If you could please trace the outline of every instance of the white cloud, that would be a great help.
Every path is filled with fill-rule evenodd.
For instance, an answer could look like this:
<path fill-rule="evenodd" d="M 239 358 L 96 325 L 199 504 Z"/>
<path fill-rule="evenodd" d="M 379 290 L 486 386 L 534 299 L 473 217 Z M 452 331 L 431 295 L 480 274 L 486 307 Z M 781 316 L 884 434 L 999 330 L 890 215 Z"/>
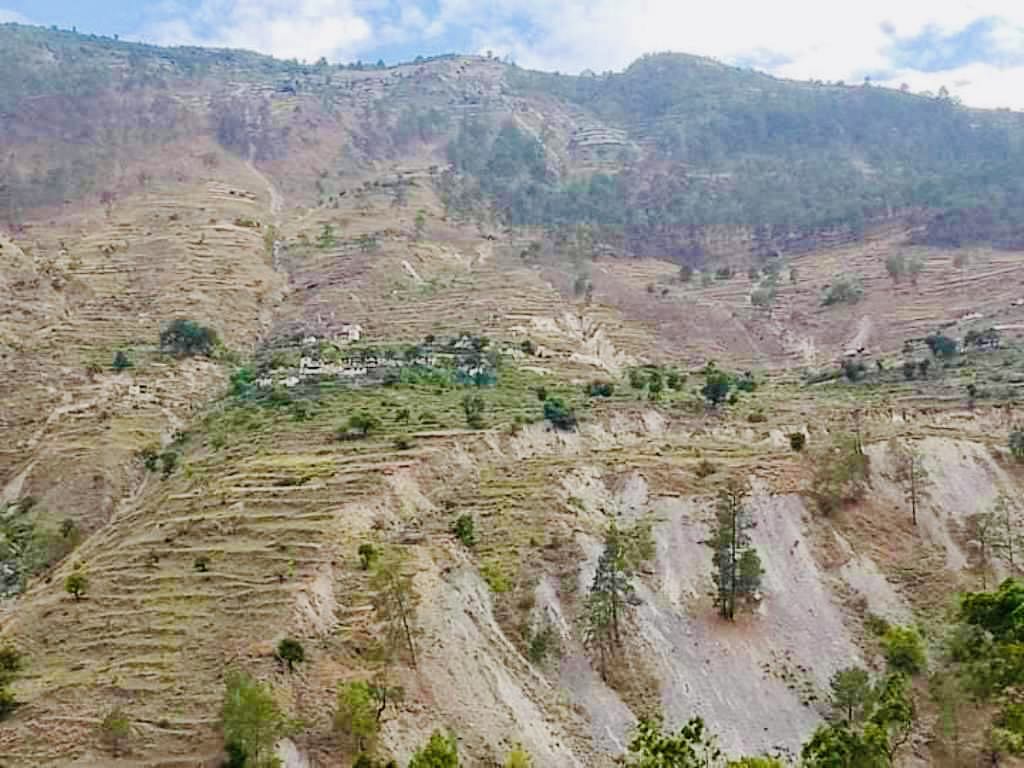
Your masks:
<path fill-rule="evenodd" d="M 367 16 L 359 10 L 356 0 L 203 0 L 198 9 L 186 14 L 150 25 L 141 36 L 162 44 L 188 44 L 251 49 L 279 57 L 313 61 L 322 56 L 341 60 L 367 44 L 373 31 Z"/>
<path fill-rule="evenodd" d="M 25 24 L 29 23 L 29 20 L 21 14 L 17 12 L 0 8 L 0 23 L 12 23 L 10 22 Z"/>

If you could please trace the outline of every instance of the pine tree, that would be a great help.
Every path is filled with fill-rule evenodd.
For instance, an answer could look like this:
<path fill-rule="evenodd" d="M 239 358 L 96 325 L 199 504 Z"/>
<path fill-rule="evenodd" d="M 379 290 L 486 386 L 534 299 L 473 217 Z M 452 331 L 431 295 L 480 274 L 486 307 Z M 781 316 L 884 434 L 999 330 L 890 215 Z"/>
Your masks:
<path fill-rule="evenodd" d="M 586 603 L 584 644 L 597 655 L 602 678 L 607 677 L 607 664 L 614 652 L 622 644 L 622 624 L 631 598 L 634 593 L 630 581 L 630 571 L 627 561 L 623 535 L 613 523 L 607 531 L 603 550 L 600 556 Z"/>
<path fill-rule="evenodd" d="M 745 504 L 749 491 L 746 484 L 733 478 L 720 490 L 717 504 L 715 529 L 709 544 L 714 550 L 713 558 L 715 590 L 714 594 L 715 602 L 723 618 L 734 620 L 738 599 L 754 595 L 760 587 L 763 572 L 758 554 L 750 545 L 750 540 L 747 531 L 754 526 Z"/>

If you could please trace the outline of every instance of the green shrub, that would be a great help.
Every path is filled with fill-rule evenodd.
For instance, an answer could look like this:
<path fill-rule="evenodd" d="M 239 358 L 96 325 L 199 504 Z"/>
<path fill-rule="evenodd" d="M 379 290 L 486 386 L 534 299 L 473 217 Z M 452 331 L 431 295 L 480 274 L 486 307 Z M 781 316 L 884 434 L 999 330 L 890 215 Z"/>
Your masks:
<path fill-rule="evenodd" d="M 289 671 L 293 671 L 295 664 L 305 662 L 305 655 L 304 648 L 300 642 L 293 638 L 286 637 L 279 642 L 275 654 L 278 659 L 286 663 Z"/>
<path fill-rule="evenodd" d="M 767 417 L 762 411 L 756 411 L 749 414 L 748 415 L 747 419 L 749 423 L 763 423 L 767 421 Z"/>
<path fill-rule="evenodd" d="M 169 478 L 174 471 L 178 463 L 179 455 L 176 451 L 168 449 L 159 453 L 159 459 L 161 466 L 161 474 L 164 479 Z"/>
<path fill-rule="evenodd" d="M 715 473 L 717 470 L 717 465 L 706 459 L 702 459 L 698 464 L 695 470 L 695 473 L 699 479 L 704 479 Z"/>
<path fill-rule="evenodd" d="M 887 663 L 891 671 L 914 675 L 920 672 L 925 668 L 926 660 L 923 642 L 917 631 L 910 627 L 890 626 L 881 639 Z"/>
<path fill-rule="evenodd" d="M 459 768 L 460 764 L 456 739 L 454 735 L 440 731 L 435 731 L 426 745 L 415 752 L 407 768 Z"/>
<path fill-rule="evenodd" d="M 201 555 L 196 557 L 193 564 L 194 570 L 200 573 L 205 573 L 209 571 L 210 559 L 207 555 Z"/>
<path fill-rule="evenodd" d="M 112 364 L 112 368 L 118 371 L 122 371 L 132 367 L 132 362 L 125 352 L 122 350 L 117 350 L 113 358 Z"/>
<path fill-rule="evenodd" d="M 474 547 L 476 543 L 475 532 L 475 523 L 472 515 L 464 514 L 459 517 L 455 522 L 452 529 L 453 533 L 460 542 L 465 546 L 469 548 Z"/>
<path fill-rule="evenodd" d="M 10 714 L 13 713 L 19 704 L 14 695 L 5 685 L 0 685 L 0 721 Z"/>
<path fill-rule="evenodd" d="M 463 399 L 462 404 L 468 426 L 473 429 L 481 429 L 484 425 L 483 415 L 486 405 L 484 399 L 479 395 L 466 395 Z"/>
<path fill-rule="evenodd" d="M 864 290 L 861 282 L 857 277 L 841 276 L 827 288 L 822 301 L 822 306 L 830 306 L 841 303 L 852 304 L 859 302 L 863 298 Z"/>
<path fill-rule="evenodd" d="M 360 545 L 357 552 L 360 560 L 360 566 L 362 570 L 367 571 L 371 569 L 374 563 L 379 556 L 379 552 L 371 543 L 365 543 Z"/>
<path fill-rule="evenodd" d="M 713 408 L 719 406 L 728 396 L 733 383 L 732 379 L 729 375 L 721 371 L 715 370 L 707 374 L 705 383 L 701 390 L 701 394 Z"/>
<path fill-rule="evenodd" d="M 238 670 L 230 670 L 225 677 L 225 691 L 221 715 L 225 743 L 232 746 L 245 757 L 243 765 L 264 768 L 273 765 L 275 744 L 288 733 L 288 722 L 278 705 L 270 687 L 257 681 L 247 674 Z"/>
<path fill-rule="evenodd" d="M 956 340 L 941 334 L 933 334 L 925 337 L 925 342 L 934 357 L 940 357 L 946 360 L 952 359 L 956 354 L 958 350 L 958 345 Z"/>
<path fill-rule="evenodd" d="M 534 664 L 541 664 L 548 656 L 552 651 L 557 642 L 557 638 L 554 630 L 549 624 L 545 624 L 543 627 L 531 633 L 528 641 L 527 654 L 529 660 Z"/>
<path fill-rule="evenodd" d="M 373 688 L 367 681 L 353 681 L 339 686 L 334 719 L 335 728 L 345 736 L 360 750 L 371 748 L 379 731 L 379 720 Z"/>
<path fill-rule="evenodd" d="M 480 568 L 481 576 L 495 594 L 505 593 L 511 591 L 511 585 L 507 576 L 497 562 L 493 561 L 489 561 L 482 564 Z"/>
<path fill-rule="evenodd" d="M 392 444 L 395 449 L 401 451 L 409 450 L 414 447 L 414 441 L 409 435 L 401 434 L 394 437 Z"/>
<path fill-rule="evenodd" d="M 544 418 L 552 424 L 556 429 L 565 430 L 571 430 L 575 428 L 577 424 L 577 420 L 574 410 L 569 406 L 560 398 L 552 397 L 544 402 L 543 411 Z"/>
<path fill-rule="evenodd" d="M 131 736 L 131 727 L 130 722 L 119 707 L 115 707 L 105 717 L 100 725 L 100 734 L 101 740 L 114 756 L 119 755 L 126 740 Z"/>
<path fill-rule="evenodd" d="M 685 375 L 676 370 L 672 369 L 667 372 L 666 377 L 666 386 L 672 390 L 680 390 L 686 379 Z"/>
<path fill-rule="evenodd" d="M 337 436 L 339 440 L 346 440 L 364 438 L 380 427 L 380 420 L 370 412 L 364 410 L 350 416 L 348 420 L 344 426 L 338 429 Z"/>
<path fill-rule="evenodd" d="M 2 685 L 10 680 L 22 667 L 22 657 L 19 651 L 12 645 L 0 646 L 0 685 Z"/>
<path fill-rule="evenodd" d="M 64 582 L 64 589 L 69 594 L 77 601 L 88 591 L 88 579 L 85 573 L 77 568 L 67 576 Z"/>
<path fill-rule="evenodd" d="M 647 383 L 642 370 L 638 368 L 631 368 L 628 373 L 629 383 L 631 388 L 639 390 L 645 388 Z"/>
<path fill-rule="evenodd" d="M 846 379 L 851 382 L 857 382 L 864 378 L 867 370 L 866 366 L 862 361 L 851 358 L 847 358 L 842 361 L 841 368 L 843 374 Z"/>
<path fill-rule="evenodd" d="M 192 320 L 178 318 L 174 320 L 161 331 L 159 339 L 161 350 L 180 357 L 201 355 L 210 356 L 220 341 L 215 331 Z"/>
<path fill-rule="evenodd" d="M 1009 434 L 1008 446 L 1011 453 L 1014 458 L 1019 461 L 1024 461 L 1024 429 L 1015 429 Z"/>
<path fill-rule="evenodd" d="M 592 397 L 612 397 L 614 393 L 614 383 L 603 381 L 594 381 L 589 384 L 586 389 L 586 393 Z"/>
<path fill-rule="evenodd" d="M 789 441 L 791 448 L 794 452 L 801 452 L 804 448 L 806 444 L 806 435 L 802 432 L 794 432 L 789 434 Z"/>

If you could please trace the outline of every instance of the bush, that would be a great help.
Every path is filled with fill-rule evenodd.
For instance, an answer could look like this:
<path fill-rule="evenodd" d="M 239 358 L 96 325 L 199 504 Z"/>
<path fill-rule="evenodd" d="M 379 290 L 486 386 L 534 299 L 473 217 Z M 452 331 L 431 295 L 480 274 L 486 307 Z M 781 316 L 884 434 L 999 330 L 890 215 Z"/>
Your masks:
<path fill-rule="evenodd" d="M 1014 458 L 1019 461 L 1024 461 L 1024 429 L 1015 429 L 1009 434 L 1008 446 L 1011 453 Z"/>
<path fill-rule="evenodd" d="M 541 664 L 551 652 L 557 640 L 554 630 L 550 625 L 545 624 L 545 626 L 530 635 L 527 650 L 527 657 L 534 664 Z"/>
<path fill-rule="evenodd" d="M 811 493 L 820 511 L 825 514 L 830 514 L 838 510 L 842 504 L 860 499 L 863 495 L 869 474 L 869 461 L 854 437 L 847 435 L 837 435 L 831 446 L 814 456 L 814 473 L 812 478 Z"/>
<path fill-rule="evenodd" d="M 226 674 L 225 691 L 221 715 L 225 744 L 234 745 L 235 751 L 244 757 L 244 766 L 263 766 L 272 765 L 275 745 L 288 731 L 287 721 L 280 709 L 269 686 L 259 682 L 244 672 L 232 670 Z"/>
<path fill-rule="evenodd" d="M 600 381 L 594 381 L 587 386 L 586 393 L 592 397 L 612 397 L 614 393 L 614 384 L 610 382 Z"/>
<path fill-rule="evenodd" d="M 907 360 L 902 363 L 902 372 L 906 380 L 912 380 L 916 377 L 917 365 L 914 361 Z"/>
<path fill-rule="evenodd" d="M 704 479 L 714 474 L 717 470 L 717 466 L 713 463 L 706 459 L 702 459 L 698 464 L 695 470 L 696 475 L 700 479 Z"/>
<path fill-rule="evenodd" d="M 78 602 L 88 589 L 88 578 L 84 573 L 76 567 L 74 571 L 66 577 L 64 584 L 64 588 L 67 593 L 73 596 L 74 600 Z"/>
<path fill-rule="evenodd" d="M 502 594 L 510 591 L 512 587 L 507 576 L 497 562 L 490 561 L 482 564 L 480 568 L 481 576 L 494 594 Z"/>
<path fill-rule="evenodd" d="M 707 374 L 705 384 L 701 389 L 701 393 L 708 403 L 715 407 L 719 406 L 728 396 L 733 383 L 731 377 L 723 371 L 713 370 Z"/>
<path fill-rule="evenodd" d="M 122 371 L 132 367 L 132 362 L 123 350 L 118 350 L 113 357 L 112 366 L 113 370 Z"/>
<path fill-rule="evenodd" d="M 119 708 L 113 708 L 106 716 L 100 725 L 100 732 L 101 740 L 114 756 L 118 755 L 125 742 L 131 734 L 131 727 L 128 719 Z"/>
<path fill-rule="evenodd" d="M 192 320 L 182 319 L 175 319 L 161 331 L 159 339 L 161 350 L 181 357 L 202 355 L 208 357 L 219 343 L 219 339 L 215 331 Z"/>
<path fill-rule="evenodd" d="M 667 372 L 666 377 L 666 386 L 672 390 L 680 390 L 686 379 L 685 375 L 676 370 L 672 369 Z"/>
<path fill-rule="evenodd" d="M 544 418 L 552 424 L 556 429 L 565 430 L 571 430 L 575 428 L 577 424 L 577 420 L 574 410 L 564 402 L 561 398 L 554 397 L 544 401 L 543 412 Z"/>
<path fill-rule="evenodd" d="M 460 764 L 456 739 L 454 735 L 440 731 L 435 731 L 426 745 L 415 752 L 407 768 L 459 768 Z"/>
<path fill-rule="evenodd" d="M 859 381 L 865 377 L 867 370 L 866 366 L 862 361 L 849 358 L 843 360 L 841 366 L 842 372 L 845 378 L 852 383 Z"/>
<path fill-rule="evenodd" d="M 933 334 L 926 337 L 925 342 L 933 356 L 940 357 L 947 360 L 951 359 L 956 355 L 958 348 L 957 341 L 942 334 Z"/>
<path fill-rule="evenodd" d="M 397 450 L 402 451 L 409 450 L 414 447 L 413 439 L 407 435 L 402 434 L 396 436 L 393 440 L 393 447 Z"/>
<path fill-rule="evenodd" d="M 22 666 L 22 658 L 20 652 L 12 645 L 0 646 L 0 685 L 9 681 Z"/>
<path fill-rule="evenodd" d="M 18 704 L 13 694 L 6 686 L 0 685 L 0 722 L 8 715 L 14 712 Z"/>
<path fill-rule="evenodd" d="M 475 532 L 475 523 L 472 515 L 464 514 L 457 518 L 452 527 L 452 531 L 456 538 L 465 546 L 469 548 L 474 547 L 476 543 Z"/>
<path fill-rule="evenodd" d="M 304 646 L 297 640 L 285 637 L 278 644 L 276 651 L 276 657 L 280 660 L 286 663 L 289 671 L 293 671 L 295 663 L 302 663 L 305 659 Z"/>
<path fill-rule="evenodd" d="M 891 671 L 914 675 L 922 671 L 926 664 L 923 642 L 917 631 L 910 627 L 890 626 L 881 639 L 887 663 Z"/>
<path fill-rule="evenodd" d="M 350 416 L 345 426 L 338 429 L 337 436 L 339 440 L 344 440 L 356 438 L 364 438 L 380 427 L 380 420 L 368 411 L 361 411 Z"/>
<path fill-rule="evenodd" d="M 789 441 L 791 448 L 794 452 L 801 452 L 804 448 L 806 444 L 806 435 L 802 432 L 794 432 L 789 434 Z"/>
<path fill-rule="evenodd" d="M 636 389 L 644 389 L 647 383 L 642 370 L 638 368 L 631 368 L 628 375 L 631 388 Z"/>
<path fill-rule="evenodd" d="M 372 747 L 379 730 L 379 722 L 376 703 L 371 685 L 364 681 L 353 681 L 339 686 L 334 719 L 335 728 L 348 738 L 360 750 Z"/>
<path fill-rule="evenodd" d="M 761 286 L 753 290 L 750 295 L 750 301 L 753 307 L 766 308 L 770 307 L 774 304 L 776 297 L 776 291 L 774 286 L 769 285 L 767 286 Z"/>
<path fill-rule="evenodd" d="M 367 571 L 371 569 L 374 563 L 379 556 L 379 552 L 371 543 L 365 543 L 360 545 L 357 552 L 360 560 L 360 566 L 362 570 Z"/>
<path fill-rule="evenodd" d="M 466 395 L 463 399 L 462 404 L 468 426 L 473 429 L 481 429 L 484 425 L 483 415 L 486 407 L 485 402 L 480 395 Z"/>
<path fill-rule="evenodd" d="M 828 287 L 822 301 L 823 307 L 843 303 L 851 304 L 859 302 L 863 297 L 864 291 L 860 279 L 844 276 L 839 278 Z"/>
<path fill-rule="evenodd" d="M 210 563 L 210 558 L 205 555 L 201 555 L 196 557 L 193 564 L 194 570 L 201 573 L 205 573 L 208 571 Z"/>
<path fill-rule="evenodd" d="M 749 423 L 763 423 L 767 421 L 767 417 L 762 411 L 756 411 L 748 414 L 747 419 Z"/>

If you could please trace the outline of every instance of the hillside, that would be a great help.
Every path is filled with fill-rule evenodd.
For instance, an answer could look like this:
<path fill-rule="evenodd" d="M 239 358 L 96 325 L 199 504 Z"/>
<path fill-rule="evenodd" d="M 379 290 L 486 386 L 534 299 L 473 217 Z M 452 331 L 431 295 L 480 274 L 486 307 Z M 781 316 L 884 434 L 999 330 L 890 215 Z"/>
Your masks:
<path fill-rule="evenodd" d="M 264 684 L 291 727 L 261 729 L 287 768 L 353 764 L 362 747 L 405 765 L 439 727 L 453 731 L 464 766 L 498 766 L 520 744 L 538 768 L 617 765 L 640 719 L 659 712 L 671 730 L 700 715 L 729 756 L 770 754 L 787 761 L 838 721 L 830 700 L 833 674 L 855 665 L 886 681 L 900 627 L 917 627 L 927 659 L 900 686 L 913 718 L 884 720 L 888 764 L 956 766 L 991 757 L 1012 766 L 1022 732 L 1013 701 L 1014 619 L 960 610 L 956 597 L 1017 575 L 1024 465 L 1015 454 L 1024 371 L 1024 252 L 1020 239 L 1020 115 L 967 110 L 949 101 L 878 89 L 786 82 L 683 55 L 648 56 L 620 74 L 576 78 L 523 71 L 490 59 L 451 56 L 383 68 L 301 65 L 238 52 L 159 48 L 6 24 L 0 27 L 0 384 L 0 649 L 14 647 L 21 661 L 0 683 L 17 704 L 0 721 L 0 766 L 219 766 L 226 758 L 225 690 L 239 670 Z M 731 622 L 713 601 L 716 503 L 738 478 L 764 575 Z M 375 738 L 360 744 L 338 711 L 338 687 L 361 681 L 392 691 Z M 611 540 L 629 590 L 615 640 L 594 644 L 595 574 L 607 573 Z M 390 601 L 396 582 L 409 590 L 404 626 Z M 283 639 L 302 645 L 294 670 L 279 657 Z M 988 627 L 980 657 L 960 636 Z M 908 454 L 917 453 L 914 497 L 907 495 Z"/>

